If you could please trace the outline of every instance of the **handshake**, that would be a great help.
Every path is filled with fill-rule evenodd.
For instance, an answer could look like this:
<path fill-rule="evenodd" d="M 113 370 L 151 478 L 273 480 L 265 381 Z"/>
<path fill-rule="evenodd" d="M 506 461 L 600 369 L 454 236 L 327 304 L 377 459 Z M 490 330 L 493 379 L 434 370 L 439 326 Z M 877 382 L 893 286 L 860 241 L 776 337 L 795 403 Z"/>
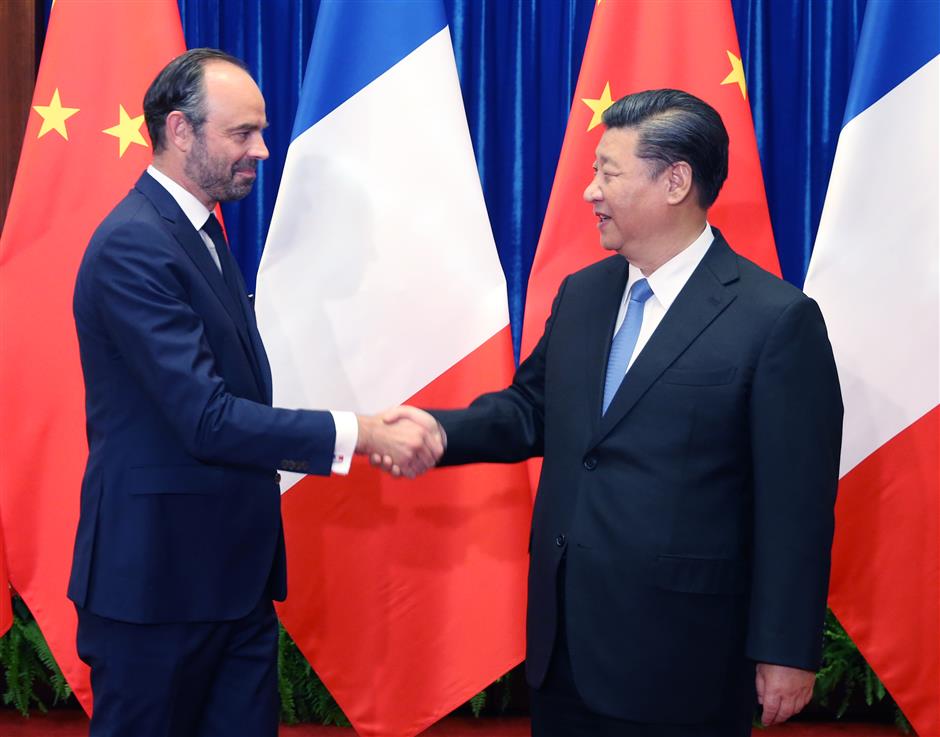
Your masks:
<path fill-rule="evenodd" d="M 359 429 L 356 453 L 368 455 L 373 466 L 379 467 L 396 477 L 402 476 L 413 479 L 435 466 L 446 448 L 446 436 L 443 429 L 434 417 L 420 409 L 408 406 L 399 406 L 373 416 L 357 415 Z"/>

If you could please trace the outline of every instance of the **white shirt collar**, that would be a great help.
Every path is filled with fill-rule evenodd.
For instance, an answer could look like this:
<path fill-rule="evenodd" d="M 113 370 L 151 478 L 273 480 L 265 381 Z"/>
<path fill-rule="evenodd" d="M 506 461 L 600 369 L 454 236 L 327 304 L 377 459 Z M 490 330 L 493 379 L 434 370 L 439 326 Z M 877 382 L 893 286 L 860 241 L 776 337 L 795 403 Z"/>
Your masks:
<path fill-rule="evenodd" d="M 177 182 L 156 168 L 151 164 L 146 171 L 160 184 L 164 187 L 177 203 L 197 231 L 201 230 L 212 213 L 190 192 Z"/>
<path fill-rule="evenodd" d="M 684 286 L 695 269 L 701 261 L 714 239 L 714 235 L 710 226 L 707 222 L 704 229 L 696 240 L 657 269 L 648 278 L 644 276 L 638 267 L 630 263 L 627 286 L 625 292 L 624 300 L 634 283 L 640 279 L 646 278 L 653 295 L 667 311 Z"/>

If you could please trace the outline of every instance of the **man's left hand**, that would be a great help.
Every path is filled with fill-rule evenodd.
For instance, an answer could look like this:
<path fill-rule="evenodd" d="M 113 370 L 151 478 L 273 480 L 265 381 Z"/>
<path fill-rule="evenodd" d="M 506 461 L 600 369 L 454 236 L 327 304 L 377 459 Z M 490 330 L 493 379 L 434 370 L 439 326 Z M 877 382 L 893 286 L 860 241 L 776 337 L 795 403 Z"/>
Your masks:
<path fill-rule="evenodd" d="M 756 685 L 758 701 L 763 707 L 762 722 L 765 727 L 784 722 L 792 716 L 802 710 L 811 698 L 815 681 L 815 673 L 797 668 L 758 662 L 756 669 Z"/>

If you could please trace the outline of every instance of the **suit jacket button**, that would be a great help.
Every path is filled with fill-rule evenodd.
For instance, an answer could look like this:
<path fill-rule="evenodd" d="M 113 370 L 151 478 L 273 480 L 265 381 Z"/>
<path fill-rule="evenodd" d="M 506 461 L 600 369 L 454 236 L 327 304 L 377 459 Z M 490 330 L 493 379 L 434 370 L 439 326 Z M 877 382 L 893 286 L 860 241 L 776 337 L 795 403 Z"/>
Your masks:
<path fill-rule="evenodd" d="M 276 484 L 279 484 L 281 480 L 281 476 L 277 471 L 274 475 L 274 480 Z"/>
<path fill-rule="evenodd" d="M 559 548 L 564 547 L 566 542 L 566 538 L 565 534 L 559 534 L 555 539 L 555 543 Z"/>
<path fill-rule="evenodd" d="M 597 466 L 598 462 L 596 456 L 588 456 L 584 459 L 583 464 L 584 468 L 588 470 L 594 470 Z"/>

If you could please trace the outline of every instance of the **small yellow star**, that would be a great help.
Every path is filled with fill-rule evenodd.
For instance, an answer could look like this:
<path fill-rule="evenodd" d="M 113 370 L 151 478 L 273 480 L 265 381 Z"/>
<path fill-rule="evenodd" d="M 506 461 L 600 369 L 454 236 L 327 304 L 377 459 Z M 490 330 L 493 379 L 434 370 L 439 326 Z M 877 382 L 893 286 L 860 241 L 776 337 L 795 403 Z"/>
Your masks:
<path fill-rule="evenodd" d="M 608 81 L 600 98 L 596 99 L 582 98 L 582 102 L 586 104 L 594 113 L 587 130 L 591 130 L 602 122 L 603 113 L 613 104 L 613 100 L 611 96 L 610 85 Z"/>
<path fill-rule="evenodd" d="M 722 85 L 738 83 L 743 98 L 747 100 L 744 72 L 742 60 L 730 51 L 727 51 L 732 70 L 721 83 Z"/>
<path fill-rule="evenodd" d="M 41 138 L 47 133 L 53 130 L 57 131 L 67 142 L 68 136 L 65 121 L 80 110 L 77 108 L 69 108 L 63 107 L 60 100 L 59 89 L 55 88 L 50 103 L 46 106 L 37 105 L 32 108 L 42 117 L 43 121 L 39 132 L 37 138 Z"/>
<path fill-rule="evenodd" d="M 144 120 L 144 115 L 131 118 L 122 105 L 119 105 L 119 123 L 111 128 L 103 130 L 104 133 L 117 137 L 120 143 L 119 153 L 119 157 L 122 157 L 131 143 L 133 143 L 147 147 L 147 143 L 140 132 L 140 128 Z"/>

